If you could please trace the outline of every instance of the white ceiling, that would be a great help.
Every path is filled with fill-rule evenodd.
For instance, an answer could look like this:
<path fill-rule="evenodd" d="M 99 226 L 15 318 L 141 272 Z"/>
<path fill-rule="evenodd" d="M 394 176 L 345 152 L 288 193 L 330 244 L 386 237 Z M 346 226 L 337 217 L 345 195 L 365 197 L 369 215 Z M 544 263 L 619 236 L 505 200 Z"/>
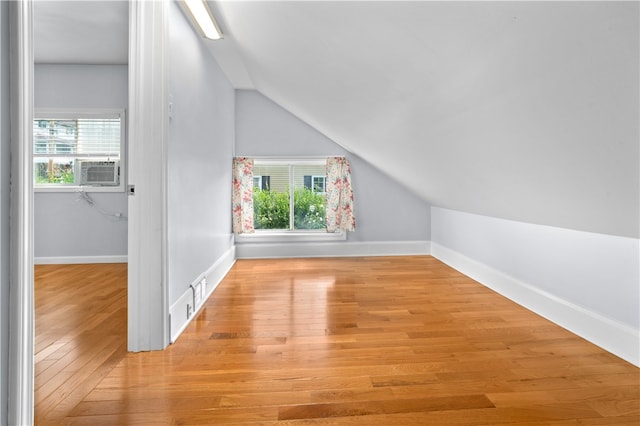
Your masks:
<path fill-rule="evenodd" d="M 434 205 L 502 218 L 617 235 L 639 236 L 639 138 L 639 2 L 604 2 L 259 1 L 218 1 L 211 3 L 226 38 L 208 45 L 235 86 L 257 89 L 352 152 L 359 155 Z"/>
<path fill-rule="evenodd" d="M 640 234 L 640 171 L 639 2 L 543 2 L 321 1 L 208 1 L 226 37 L 208 45 L 235 88 L 255 88 L 355 154 L 363 158 L 434 205 L 514 220 L 638 238 Z M 126 3 L 83 1 L 63 2 L 38 0 L 35 9 L 35 55 L 38 62 L 97 63 L 126 63 L 127 35 Z"/>
<path fill-rule="evenodd" d="M 100 64 L 126 64 L 128 60 L 128 2 L 119 0 L 101 1 L 70 1 L 34 0 L 34 58 L 36 63 Z"/>

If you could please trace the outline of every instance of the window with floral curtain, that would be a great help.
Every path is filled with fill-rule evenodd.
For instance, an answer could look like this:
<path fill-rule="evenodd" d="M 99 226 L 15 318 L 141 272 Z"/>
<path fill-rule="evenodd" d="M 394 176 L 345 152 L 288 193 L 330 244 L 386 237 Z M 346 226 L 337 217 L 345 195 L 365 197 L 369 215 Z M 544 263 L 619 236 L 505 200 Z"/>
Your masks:
<path fill-rule="evenodd" d="M 351 231 L 355 231 L 354 200 L 351 184 L 351 172 L 349 163 L 347 159 L 343 157 L 331 157 L 327 159 L 326 168 L 326 226 L 327 232 L 333 233 L 339 230 Z"/>
<path fill-rule="evenodd" d="M 233 181 L 232 202 L 233 232 L 237 234 L 248 233 L 254 233 L 254 227 L 253 189 L 254 184 L 253 179 L 253 159 L 242 157 L 237 157 L 233 159 Z"/>
<path fill-rule="evenodd" d="M 341 231 L 355 231 L 354 200 L 351 184 L 351 170 L 348 160 L 343 157 L 329 157 L 315 165 L 313 160 L 272 160 L 255 159 L 244 157 L 235 157 L 233 161 L 233 182 L 232 205 L 233 233 L 238 234 L 253 234 L 259 230 L 292 232 L 301 231 L 309 232 L 327 230 L 325 234 L 345 234 Z M 324 168 L 325 176 L 321 176 Z"/>

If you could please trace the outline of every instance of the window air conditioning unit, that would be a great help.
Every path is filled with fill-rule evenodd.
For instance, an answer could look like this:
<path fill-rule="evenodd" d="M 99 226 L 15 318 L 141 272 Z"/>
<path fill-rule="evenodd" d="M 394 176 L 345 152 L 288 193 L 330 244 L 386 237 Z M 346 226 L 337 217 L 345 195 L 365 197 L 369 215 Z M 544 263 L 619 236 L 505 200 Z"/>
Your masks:
<path fill-rule="evenodd" d="M 83 160 L 79 161 L 80 177 L 80 185 L 109 186 L 115 186 L 119 185 L 119 161 L 115 160 L 109 161 L 92 161 Z"/>

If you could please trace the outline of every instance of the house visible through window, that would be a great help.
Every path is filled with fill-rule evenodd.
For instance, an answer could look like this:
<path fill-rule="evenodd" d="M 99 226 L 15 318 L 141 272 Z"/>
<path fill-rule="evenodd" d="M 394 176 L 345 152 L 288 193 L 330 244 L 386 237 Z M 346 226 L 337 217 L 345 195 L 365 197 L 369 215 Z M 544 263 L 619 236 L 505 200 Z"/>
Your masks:
<path fill-rule="evenodd" d="M 124 111 L 120 110 L 78 111 L 80 112 L 36 110 L 33 126 L 34 187 L 38 190 L 68 190 L 82 187 L 94 190 L 123 190 L 124 186 L 121 171 L 124 165 Z"/>
<path fill-rule="evenodd" d="M 253 170 L 254 190 L 253 194 L 254 210 L 254 226 L 256 230 L 325 230 L 325 208 L 326 204 L 325 193 L 325 160 L 303 161 L 287 161 L 255 160 Z"/>

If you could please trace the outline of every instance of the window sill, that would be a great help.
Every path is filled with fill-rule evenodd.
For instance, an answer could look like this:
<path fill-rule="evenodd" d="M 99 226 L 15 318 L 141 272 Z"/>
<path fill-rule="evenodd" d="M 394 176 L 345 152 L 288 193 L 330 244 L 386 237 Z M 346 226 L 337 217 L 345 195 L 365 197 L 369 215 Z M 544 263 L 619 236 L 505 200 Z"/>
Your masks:
<path fill-rule="evenodd" d="M 257 231 L 252 234 L 236 234 L 235 239 L 236 243 L 244 244 L 247 243 L 273 243 L 294 242 L 298 243 L 303 242 L 318 242 L 341 241 L 346 240 L 346 231 L 341 231 L 333 233 L 328 233 L 324 231 Z"/>
<path fill-rule="evenodd" d="M 114 186 L 80 186 L 71 185 L 67 186 L 34 186 L 34 192 L 66 193 L 83 192 L 124 192 L 124 188 L 122 185 Z"/>

